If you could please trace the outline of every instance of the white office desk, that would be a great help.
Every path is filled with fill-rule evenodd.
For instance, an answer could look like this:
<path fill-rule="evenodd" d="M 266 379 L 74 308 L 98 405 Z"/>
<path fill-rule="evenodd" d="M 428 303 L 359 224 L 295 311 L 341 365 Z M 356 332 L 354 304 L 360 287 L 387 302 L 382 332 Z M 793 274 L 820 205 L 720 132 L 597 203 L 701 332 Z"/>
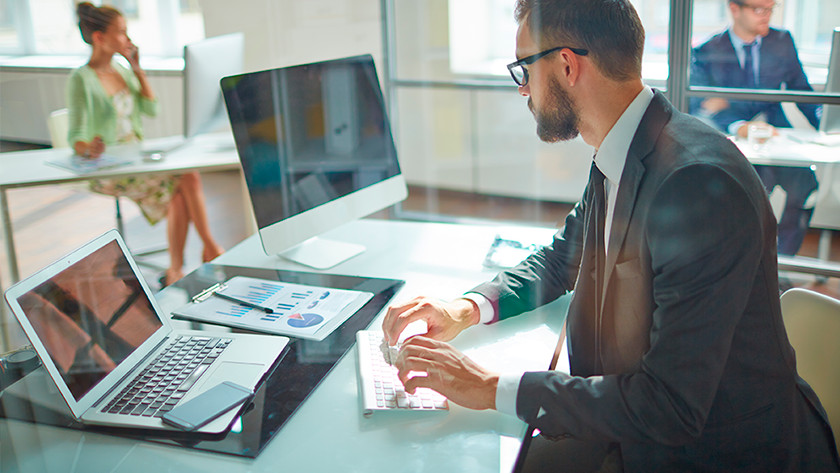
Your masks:
<path fill-rule="evenodd" d="M 0 210 L 11 279 L 11 283 L 17 282 L 19 275 L 12 223 L 6 195 L 9 189 L 85 181 L 93 178 L 135 176 L 145 174 L 177 174 L 195 170 L 204 171 L 239 169 L 238 155 L 233 147 L 219 148 L 220 135 L 203 135 L 195 137 L 176 149 L 166 154 L 162 160 L 155 162 L 144 161 L 140 145 L 116 146 L 107 148 L 106 153 L 130 157 L 134 160 L 132 164 L 80 174 L 46 163 L 49 161 L 68 156 L 72 153 L 69 149 L 50 149 L 4 153 L 0 155 Z M 182 141 L 183 137 L 169 137 L 144 141 L 142 145 L 142 149 L 159 148 L 169 148 Z"/>
<path fill-rule="evenodd" d="M 811 221 L 811 227 L 822 229 L 818 252 L 819 259 L 829 260 L 831 234 L 829 229 L 840 229 L 840 145 L 828 146 L 812 143 L 804 143 L 791 137 L 796 134 L 797 130 L 777 129 L 779 134 L 770 139 L 762 148 L 755 149 L 744 139 L 734 139 L 733 141 L 752 164 L 798 167 L 809 167 L 815 170 L 820 187 L 816 192 L 816 201 Z"/>
<path fill-rule="evenodd" d="M 453 405 L 448 413 L 377 413 L 371 418 L 362 417 L 357 388 L 355 354 L 351 349 L 255 460 L 202 452 L 98 434 L 0 419 L 0 470 L 46 473 L 76 471 L 147 472 L 151 471 L 298 472 L 489 472 L 510 471 L 525 425 L 521 420 L 492 411 L 473 411 Z M 496 274 L 482 267 L 482 260 L 498 228 L 491 227 L 371 220 L 350 223 L 324 235 L 333 239 L 366 245 L 367 251 L 327 271 L 331 273 L 403 279 L 407 282 L 395 300 L 404 300 L 422 294 L 451 298 Z M 568 301 L 562 299 L 539 310 L 489 326 L 472 327 L 455 340 L 455 345 L 484 365 L 496 370 L 545 369 L 550 361 Z M 263 253 L 258 238 L 254 235 L 216 259 L 213 263 L 306 271 L 304 267 Z M 554 229 L 525 229 L 524 233 L 541 242 L 550 242 Z M 183 303 L 165 290 L 159 296 L 162 305 L 170 309 Z M 371 326 L 379 327 L 383 314 L 379 314 Z"/>
<path fill-rule="evenodd" d="M 840 145 L 834 146 L 829 146 L 801 141 L 794 138 L 798 130 L 782 129 L 777 129 L 778 135 L 773 137 L 763 146 L 756 148 L 750 145 L 746 139 L 738 138 L 732 140 L 747 158 L 754 164 L 800 167 L 809 167 L 823 165 L 830 165 L 840 163 Z"/>

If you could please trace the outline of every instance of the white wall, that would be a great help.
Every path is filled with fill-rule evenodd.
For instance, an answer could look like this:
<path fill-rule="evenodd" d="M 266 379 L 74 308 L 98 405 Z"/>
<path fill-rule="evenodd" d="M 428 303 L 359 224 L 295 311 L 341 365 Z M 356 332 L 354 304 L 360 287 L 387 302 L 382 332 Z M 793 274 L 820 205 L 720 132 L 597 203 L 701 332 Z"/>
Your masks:
<path fill-rule="evenodd" d="M 259 70 L 362 54 L 372 54 L 376 60 L 378 69 L 382 71 L 382 32 L 380 0 L 250 0 L 246 2 L 232 2 L 228 0 L 199 0 L 204 15 L 206 37 L 240 31 L 245 33 L 245 68 L 249 71 Z"/>

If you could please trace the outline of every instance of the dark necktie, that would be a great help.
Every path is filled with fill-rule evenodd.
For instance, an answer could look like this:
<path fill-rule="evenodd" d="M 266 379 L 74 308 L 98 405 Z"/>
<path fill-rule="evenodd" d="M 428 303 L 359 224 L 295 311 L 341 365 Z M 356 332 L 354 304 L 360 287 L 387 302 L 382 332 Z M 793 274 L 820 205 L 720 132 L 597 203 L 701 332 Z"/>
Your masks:
<path fill-rule="evenodd" d="M 604 182 L 605 178 L 603 174 L 593 162 L 590 172 L 590 183 L 593 195 L 591 201 L 593 206 L 595 230 L 594 241 L 595 254 L 596 286 L 595 295 L 596 299 L 595 303 L 596 313 L 600 312 L 601 299 L 604 283 L 604 271 L 606 256 L 606 247 L 604 234 L 605 230 L 606 210 L 606 198 Z M 567 325 L 564 322 L 561 332 L 549 369 L 555 369 L 560 353 L 565 342 Z"/>
<path fill-rule="evenodd" d="M 606 240 L 605 231 L 606 209 L 606 196 L 604 183 L 605 177 L 595 164 L 593 164 L 592 175 L 592 181 L 594 193 L 593 200 L 596 219 L 596 250 L 597 292 L 596 309 L 600 314 L 601 296 L 604 284 L 604 273 L 606 254 Z"/>
<path fill-rule="evenodd" d="M 754 43 L 744 44 L 743 46 L 745 54 L 744 66 L 745 88 L 754 88 L 757 86 L 752 50 L 755 45 L 755 41 Z"/>

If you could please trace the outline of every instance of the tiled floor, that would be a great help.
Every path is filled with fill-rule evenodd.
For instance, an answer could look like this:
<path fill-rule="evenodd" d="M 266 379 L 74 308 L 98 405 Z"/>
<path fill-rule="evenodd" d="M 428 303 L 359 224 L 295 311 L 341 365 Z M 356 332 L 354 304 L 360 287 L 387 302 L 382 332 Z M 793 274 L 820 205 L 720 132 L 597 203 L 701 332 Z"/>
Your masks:
<path fill-rule="evenodd" d="M 115 226 L 114 199 L 89 192 L 84 184 L 12 189 L 8 194 L 21 276 L 25 277 L 94 237 Z M 415 218 L 431 217 L 444 220 L 463 219 L 483 219 L 552 227 L 557 226 L 572 206 L 564 204 L 423 188 L 411 188 L 408 199 L 403 203 L 401 216 Z M 211 230 L 222 246 L 229 249 L 250 234 L 239 174 L 229 171 L 202 174 L 206 194 Z M 149 226 L 133 203 L 124 198 L 122 206 L 127 244 L 135 250 L 166 245 L 166 223 L 162 222 L 155 226 Z M 825 281 L 791 275 L 791 281 L 796 285 L 805 286 L 840 297 L 840 280 Z M 188 238 L 186 256 L 186 272 L 200 266 L 201 242 L 192 229 Z M 813 230 L 808 234 L 800 254 L 816 257 L 819 233 Z M 152 288 L 157 290 L 161 269 L 142 267 L 143 273 Z M 9 284 L 6 250 L 4 245 L 0 255 L 0 281 Z M 168 254 L 164 252 L 144 260 L 163 268 L 168 265 Z M 840 262 L 840 236 L 834 234 L 831 255 L 832 260 Z M 10 333 L 13 347 L 24 342 L 16 327 Z M 9 150 L 14 144 L 0 142 L 0 150 Z M 378 213 L 377 217 L 385 217 L 386 213 Z"/>

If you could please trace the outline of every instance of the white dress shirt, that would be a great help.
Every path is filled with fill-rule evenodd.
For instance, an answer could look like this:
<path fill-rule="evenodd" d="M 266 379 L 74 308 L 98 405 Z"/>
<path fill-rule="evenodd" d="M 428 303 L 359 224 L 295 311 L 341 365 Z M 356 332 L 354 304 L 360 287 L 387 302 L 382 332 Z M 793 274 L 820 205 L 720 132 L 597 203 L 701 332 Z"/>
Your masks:
<path fill-rule="evenodd" d="M 605 247 L 609 248 L 608 243 L 621 176 L 632 139 L 654 95 L 651 89 L 646 86 L 642 90 L 625 110 L 607 134 L 596 153 L 594 161 L 605 177 L 605 188 L 607 196 L 607 212 L 605 220 Z M 501 374 L 496 393 L 496 410 L 516 416 L 516 397 L 523 372 Z M 497 317 L 490 301 L 479 293 L 467 293 L 463 297 L 476 303 L 479 309 L 481 323 L 489 323 L 495 321 Z"/>

